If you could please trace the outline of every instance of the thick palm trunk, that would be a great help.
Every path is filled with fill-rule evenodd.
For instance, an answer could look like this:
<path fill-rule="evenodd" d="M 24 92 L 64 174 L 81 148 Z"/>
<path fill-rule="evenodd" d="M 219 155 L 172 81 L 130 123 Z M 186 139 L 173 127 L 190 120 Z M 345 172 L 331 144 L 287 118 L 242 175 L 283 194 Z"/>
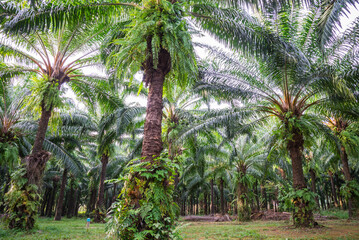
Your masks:
<path fill-rule="evenodd" d="M 63 207 L 65 191 L 67 180 L 67 173 L 68 171 L 66 167 L 63 172 L 62 179 L 59 196 L 58 198 L 58 202 L 56 208 L 55 216 L 54 220 L 58 221 L 61 220 Z"/>
<path fill-rule="evenodd" d="M 345 149 L 344 146 L 341 146 L 341 159 L 343 167 L 343 172 L 345 177 L 345 181 L 348 182 L 349 182 L 353 179 L 351 179 L 350 170 L 348 162 L 348 157 Z M 355 211 L 354 201 L 354 197 L 352 196 L 347 200 L 348 202 L 348 208 L 349 218 L 352 218 L 356 216 Z"/>
<path fill-rule="evenodd" d="M 142 66 L 144 70 L 144 78 L 143 80 L 148 87 L 149 85 L 149 91 L 147 99 L 147 105 L 142 146 L 141 161 L 153 163 L 155 158 L 159 157 L 163 148 L 162 139 L 162 127 L 163 87 L 166 75 L 171 70 L 171 58 L 169 52 L 162 48 L 158 51 L 157 66 L 154 65 L 152 55 L 151 57 L 152 41 L 151 37 L 149 37 L 147 42 L 148 50 L 148 57 Z M 127 212 L 128 208 L 139 209 L 142 204 L 142 200 L 145 202 L 151 202 L 157 205 L 157 202 L 143 194 L 148 188 L 152 188 L 154 186 L 150 186 L 150 182 L 153 182 L 164 191 L 173 191 L 169 186 L 167 179 L 163 184 L 159 185 L 156 179 L 152 178 L 145 178 L 140 172 L 136 172 L 131 174 L 126 186 L 128 194 L 126 196 L 126 207 L 119 211 Z M 138 213 L 135 220 L 137 231 L 141 232 L 148 227 L 151 227 L 148 222 L 145 222 L 143 217 Z M 153 168 L 153 164 L 148 165 L 148 169 Z M 170 209 L 170 206 L 162 206 L 166 209 Z M 162 224 L 169 225 L 164 220 Z M 172 194 L 169 200 L 173 201 Z M 159 221 L 157 217 L 155 221 Z M 164 164 L 162 162 L 158 164 Z M 127 230 L 122 231 L 127 232 Z"/>
<path fill-rule="evenodd" d="M 50 117 L 51 117 L 52 108 L 46 110 L 43 103 L 41 117 L 39 122 L 38 129 L 33 147 L 31 154 L 25 158 L 26 163 L 28 183 L 33 184 L 39 186 L 45 167 L 46 163 L 51 155 L 47 152 L 42 150 L 42 148 L 46 133 Z"/>
<path fill-rule="evenodd" d="M 162 143 L 162 135 L 161 137 L 162 130 L 161 126 L 162 122 L 163 94 L 163 86 L 166 74 L 170 71 L 171 63 L 170 55 L 165 49 L 161 49 L 159 53 L 158 60 L 158 64 L 156 69 L 154 68 L 152 58 L 150 58 L 146 61 L 144 65 L 145 69 L 145 73 L 144 78 L 145 83 L 149 85 L 149 92 L 147 100 L 146 119 L 145 117 L 144 133 L 141 157 L 144 158 L 144 161 L 152 161 L 154 158 L 159 156 L 163 148 Z M 150 42 L 148 46 L 151 46 Z"/>
<path fill-rule="evenodd" d="M 293 133 L 293 137 L 289 141 L 287 146 L 292 163 L 293 181 L 293 188 L 296 190 L 300 190 L 306 188 L 306 184 L 303 172 L 302 161 L 302 153 L 303 149 L 304 141 L 303 137 L 299 130 L 295 128 L 292 133 Z M 314 225 L 314 221 L 313 214 L 311 209 L 309 209 L 308 202 L 302 198 L 294 199 L 295 211 L 293 211 L 293 221 L 295 226 L 302 227 L 309 227 Z"/>

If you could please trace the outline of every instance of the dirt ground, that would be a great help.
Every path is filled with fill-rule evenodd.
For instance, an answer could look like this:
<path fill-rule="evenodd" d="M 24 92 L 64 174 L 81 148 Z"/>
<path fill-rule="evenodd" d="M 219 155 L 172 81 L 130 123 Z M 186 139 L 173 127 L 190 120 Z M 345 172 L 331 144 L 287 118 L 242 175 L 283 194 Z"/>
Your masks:
<path fill-rule="evenodd" d="M 284 220 L 290 220 L 291 214 L 290 212 L 276 212 L 272 211 L 268 210 L 270 211 L 262 211 L 254 213 L 251 216 L 251 220 L 262 220 L 266 221 L 271 220 L 279 221 Z M 194 215 L 190 215 L 183 217 L 183 221 L 200 222 L 223 222 L 235 220 L 237 218 L 234 216 L 224 215 L 224 216 L 218 214 L 214 215 L 208 215 L 202 216 Z M 336 217 L 330 216 L 322 216 L 318 214 L 314 214 L 315 220 L 318 221 L 322 221 L 332 219 L 337 219 Z"/>
<path fill-rule="evenodd" d="M 211 240 L 256 239 L 329 239 L 352 240 L 359 239 L 359 221 L 335 220 L 330 219 L 326 220 L 319 220 L 318 222 L 321 227 L 312 229 L 293 228 L 290 221 L 275 221 L 269 220 L 267 221 L 259 220 L 247 222 L 210 222 L 186 222 L 186 227 L 184 227 L 182 232 L 185 240 Z"/>

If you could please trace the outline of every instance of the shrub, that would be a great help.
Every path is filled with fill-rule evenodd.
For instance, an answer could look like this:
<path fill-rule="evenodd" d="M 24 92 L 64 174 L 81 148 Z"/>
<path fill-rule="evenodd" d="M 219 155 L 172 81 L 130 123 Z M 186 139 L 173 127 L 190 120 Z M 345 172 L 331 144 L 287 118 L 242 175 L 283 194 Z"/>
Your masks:
<path fill-rule="evenodd" d="M 165 155 L 162 155 L 150 162 L 139 162 L 135 160 L 131 162 L 127 168 L 128 173 L 124 180 L 124 186 L 117 202 L 113 205 L 107 227 L 108 234 L 116 235 L 121 239 L 159 239 L 163 240 L 174 239 L 180 239 L 179 235 L 175 230 L 176 213 L 179 209 L 173 198 L 175 169 L 179 167 L 174 163 Z"/>

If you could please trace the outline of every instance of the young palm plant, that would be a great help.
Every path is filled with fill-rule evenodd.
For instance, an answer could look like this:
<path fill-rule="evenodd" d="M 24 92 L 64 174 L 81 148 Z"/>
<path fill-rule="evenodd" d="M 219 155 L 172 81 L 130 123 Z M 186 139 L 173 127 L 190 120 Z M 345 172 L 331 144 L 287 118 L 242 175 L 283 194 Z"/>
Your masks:
<path fill-rule="evenodd" d="M 237 185 L 236 190 L 237 200 L 238 220 L 243 221 L 250 220 L 251 212 L 251 208 L 249 205 L 250 198 L 249 197 L 249 188 L 252 184 L 251 177 L 251 172 L 256 171 L 255 169 L 262 167 L 262 163 L 266 160 L 265 152 L 262 143 L 253 141 L 250 136 L 243 135 L 237 138 L 232 139 L 227 136 L 224 140 L 223 144 L 227 143 L 228 146 L 231 152 L 230 162 L 235 166 L 237 179 L 236 180 Z"/>

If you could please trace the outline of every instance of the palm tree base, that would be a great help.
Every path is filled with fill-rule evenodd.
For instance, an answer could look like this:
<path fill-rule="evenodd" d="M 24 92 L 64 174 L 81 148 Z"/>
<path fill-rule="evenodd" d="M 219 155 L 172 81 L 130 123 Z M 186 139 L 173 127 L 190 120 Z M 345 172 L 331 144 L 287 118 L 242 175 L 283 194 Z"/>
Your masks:
<path fill-rule="evenodd" d="M 45 169 L 47 161 L 48 161 L 51 155 L 49 152 L 42 150 L 41 151 L 34 153 L 33 153 L 25 158 L 26 166 L 26 174 L 28 181 L 29 184 L 33 184 L 38 186 L 39 187 L 41 179 Z"/>
<path fill-rule="evenodd" d="M 294 209 L 292 219 L 293 217 L 293 223 L 295 227 L 301 227 L 310 228 L 318 226 L 318 222 L 315 222 L 312 210 L 310 206 L 309 207 L 309 202 L 299 198 L 298 198 L 294 200 Z"/>
<path fill-rule="evenodd" d="M 175 223 L 179 210 L 178 206 L 174 201 L 173 197 L 174 189 L 174 182 L 173 175 L 177 166 L 168 159 L 161 156 L 150 162 L 143 162 L 135 164 L 129 167 L 130 172 L 125 181 L 123 189 L 116 202 L 112 205 L 111 215 L 108 223 L 109 229 L 109 234 L 115 234 L 121 239 L 135 239 L 140 236 L 143 239 L 175 239 L 177 235 L 175 231 Z"/>

